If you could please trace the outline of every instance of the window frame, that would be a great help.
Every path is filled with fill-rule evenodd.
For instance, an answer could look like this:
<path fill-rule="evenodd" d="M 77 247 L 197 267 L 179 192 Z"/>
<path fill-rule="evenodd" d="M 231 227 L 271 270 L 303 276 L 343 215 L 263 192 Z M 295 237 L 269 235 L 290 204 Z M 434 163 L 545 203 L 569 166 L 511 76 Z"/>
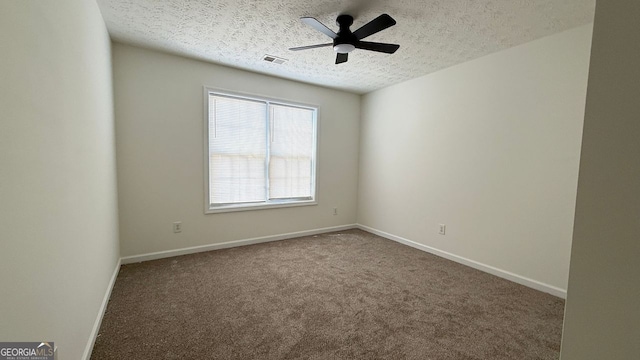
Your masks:
<path fill-rule="evenodd" d="M 203 145 L 204 153 L 204 213 L 209 214 L 244 211 L 290 207 L 317 205 L 317 188 L 318 158 L 319 114 L 320 110 L 318 105 L 309 104 L 288 100 L 269 97 L 261 95 L 245 93 L 205 86 L 203 86 L 204 102 L 204 141 Z M 237 203 L 223 204 L 211 204 L 210 199 L 210 182 L 209 115 L 209 94 L 227 97 L 267 103 L 267 110 L 270 104 L 294 107 L 313 110 L 313 142 L 311 184 L 311 198 L 296 198 L 271 200 L 267 198 L 264 202 Z M 267 176 L 269 169 L 269 146 L 267 147 L 266 168 Z M 265 137 L 269 135 L 269 125 L 266 130 Z M 265 184 L 268 187 L 269 180 L 268 175 Z M 271 121 L 267 116 L 267 122 Z"/>

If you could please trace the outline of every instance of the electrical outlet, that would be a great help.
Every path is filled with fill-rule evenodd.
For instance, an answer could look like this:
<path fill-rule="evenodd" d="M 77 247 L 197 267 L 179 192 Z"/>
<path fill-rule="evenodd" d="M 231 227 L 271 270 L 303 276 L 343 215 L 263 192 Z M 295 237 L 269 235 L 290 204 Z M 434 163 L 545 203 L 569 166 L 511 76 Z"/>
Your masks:
<path fill-rule="evenodd" d="M 173 232 L 176 233 L 181 233 L 182 229 L 182 223 L 179 221 L 173 223 Z"/>
<path fill-rule="evenodd" d="M 338 215 L 338 209 L 339 208 L 335 207 L 333 209 L 333 215 Z"/>
<path fill-rule="evenodd" d="M 444 224 L 439 224 L 439 232 L 437 232 L 441 235 L 445 235 L 446 231 L 446 225 Z"/>

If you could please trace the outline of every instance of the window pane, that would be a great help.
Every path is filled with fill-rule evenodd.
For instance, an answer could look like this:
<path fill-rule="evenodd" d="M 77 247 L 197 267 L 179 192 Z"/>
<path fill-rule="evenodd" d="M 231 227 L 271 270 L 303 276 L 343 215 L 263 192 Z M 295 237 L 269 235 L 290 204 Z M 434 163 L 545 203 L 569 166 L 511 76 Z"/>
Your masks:
<path fill-rule="evenodd" d="M 215 204 L 223 204 L 243 202 L 257 202 L 266 200 L 266 177 L 265 173 L 266 145 L 266 104 L 261 102 L 210 95 L 209 100 L 209 135 L 210 203 Z"/>
<path fill-rule="evenodd" d="M 313 127 L 314 117 L 314 110 L 276 105 L 270 105 L 270 125 L 271 129 L 269 173 L 270 189 L 270 199 L 310 198 L 312 194 L 312 161 L 314 133 Z"/>

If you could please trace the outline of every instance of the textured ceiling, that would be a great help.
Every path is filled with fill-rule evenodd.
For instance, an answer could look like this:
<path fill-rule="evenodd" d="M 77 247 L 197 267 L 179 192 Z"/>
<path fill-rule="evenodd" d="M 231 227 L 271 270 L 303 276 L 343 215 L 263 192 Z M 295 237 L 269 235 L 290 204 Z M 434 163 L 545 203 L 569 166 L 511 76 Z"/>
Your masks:
<path fill-rule="evenodd" d="M 359 0 L 97 0 L 111 36 L 116 41 L 160 50 L 230 66 L 359 93 L 364 93 L 407 80 L 542 37 L 592 22 L 596 0 L 401 0 L 397 1 Z M 304 16 L 314 17 L 337 32 L 336 17 L 343 12 L 355 17 L 352 31 L 383 13 L 389 13 L 398 24 L 365 39 L 369 41 L 397 43 L 402 46 L 393 56 L 357 49 L 350 54 L 348 63 L 335 65 L 335 54 L 331 47 L 327 47 L 295 52 L 287 50 L 292 47 L 332 42 L 329 37 L 303 24 L 299 19 Z M 263 61 L 262 57 L 267 54 L 276 56 L 289 60 L 280 65 Z"/>

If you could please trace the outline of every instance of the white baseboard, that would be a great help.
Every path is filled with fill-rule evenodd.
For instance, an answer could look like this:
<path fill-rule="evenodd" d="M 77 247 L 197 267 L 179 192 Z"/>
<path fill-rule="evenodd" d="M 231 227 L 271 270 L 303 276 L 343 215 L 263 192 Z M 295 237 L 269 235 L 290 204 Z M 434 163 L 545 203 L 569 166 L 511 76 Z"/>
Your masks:
<path fill-rule="evenodd" d="M 456 255 L 391 234 L 364 225 L 356 224 L 357 228 L 400 243 L 435 255 L 479 270 L 517 283 L 534 289 L 548 293 L 561 298 L 566 299 L 566 290 L 547 284 L 516 274 Z"/>
<path fill-rule="evenodd" d="M 299 237 L 337 231 L 342 231 L 357 228 L 356 224 L 350 224 L 339 226 L 322 228 L 290 233 L 238 240 L 221 243 L 198 246 L 172 250 L 122 257 L 121 260 L 122 264 L 127 264 L 153 260 L 201 252 L 250 245 L 255 244 L 282 240 Z"/>
<path fill-rule="evenodd" d="M 86 360 L 90 360 L 93 348 L 98 335 L 103 318 L 106 311 L 108 302 L 118 274 L 120 269 L 121 264 L 121 260 L 119 259 L 116 264 L 114 271 L 111 278 L 104 297 L 97 317 L 90 335 L 89 341 L 85 349 L 82 359 Z"/>

